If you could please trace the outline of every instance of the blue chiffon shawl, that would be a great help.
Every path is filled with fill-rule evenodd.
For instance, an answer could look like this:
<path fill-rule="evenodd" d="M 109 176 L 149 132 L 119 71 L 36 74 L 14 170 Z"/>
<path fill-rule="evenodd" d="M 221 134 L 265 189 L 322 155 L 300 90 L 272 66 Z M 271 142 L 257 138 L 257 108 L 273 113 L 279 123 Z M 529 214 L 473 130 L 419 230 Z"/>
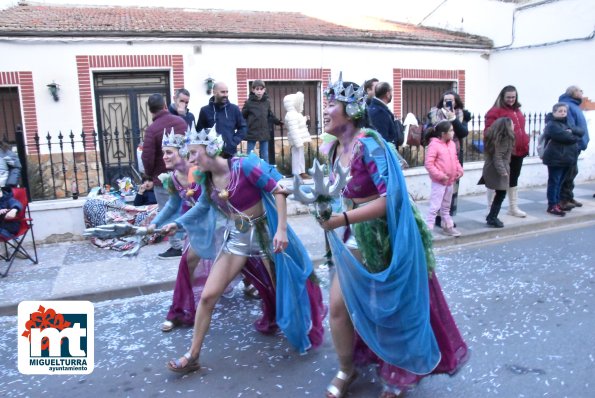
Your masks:
<path fill-rule="evenodd" d="M 351 253 L 334 231 L 328 233 L 329 242 L 334 256 L 341 288 L 347 309 L 357 332 L 372 351 L 386 362 L 416 374 L 428 374 L 439 364 L 441 355 L 430 324 L 428 274 L 422 241 L 411 207 L 404 178 L 396 155 L 375 132 L 368 132 L 367 136 L 360 139 L 364 146 L 364 161 L 376 163 L 379 175 L 372 176 L 374 180 L 383 179 L 387 188 L 386 201 L 386 214 L 393 253 L 391 262 L 383 272 L 371 274 Z"/>

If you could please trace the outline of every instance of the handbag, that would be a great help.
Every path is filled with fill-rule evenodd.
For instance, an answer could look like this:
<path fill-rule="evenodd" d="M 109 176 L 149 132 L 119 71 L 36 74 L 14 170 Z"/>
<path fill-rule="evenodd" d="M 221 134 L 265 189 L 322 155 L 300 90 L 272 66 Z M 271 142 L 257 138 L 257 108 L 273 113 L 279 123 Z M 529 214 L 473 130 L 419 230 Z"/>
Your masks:
<path fill-rule="evenodd" d="M 412 146 L 419 146 L 421 145 L 422 133 L 422 126 L 411 124 L 413 125 L 409 125 L 409 128 L 407 138 L 407 145 Z"/>

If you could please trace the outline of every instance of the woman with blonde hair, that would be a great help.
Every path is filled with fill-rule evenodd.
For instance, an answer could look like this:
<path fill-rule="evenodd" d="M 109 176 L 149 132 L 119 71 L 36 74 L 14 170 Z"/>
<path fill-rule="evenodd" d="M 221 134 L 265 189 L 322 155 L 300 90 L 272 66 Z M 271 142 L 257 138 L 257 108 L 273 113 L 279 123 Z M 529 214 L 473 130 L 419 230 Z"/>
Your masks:
<path fill-rule="evenodd" d="M 200 370 L 199 360 L 204 340 L 208 331 L 216 304 L 227 286 L 241 272 L 257 288 L 262 299 L 264 317 L 255 323 L 257 329 L 264 333 L 273 333 L 280 328 L 292 346 L 301 353 L 322 343 L 323 330 L 322 319 L 325 314 L 321 291 L 313 274 L 313 265 L 306 250 L 297 236 L 287 224 L 286 199 L 288 192 L 279 182 L 281 176 L 276 169 L 252 153 L 245 157 L 230 157 L 222 153 L 224 144 L 220 135 L 213 128 L 203 130 L 190 140 L 197 144 L 196 164 L 201 174 L 201 195 L 196 205 L 173 223 L 167 225 L 162 228 L 171 233 L 182 227 L 188 231 L 192 247 L 199 256 L 205 258 L 216 258 L 209 274 L 197 308 L 191 347 L 181 358 L 168 361 L 167 366 L 171 371 L 183 373 Z M 217 213 L 227 221 L 224 243 L 218 248 L 214 243 Z"/>

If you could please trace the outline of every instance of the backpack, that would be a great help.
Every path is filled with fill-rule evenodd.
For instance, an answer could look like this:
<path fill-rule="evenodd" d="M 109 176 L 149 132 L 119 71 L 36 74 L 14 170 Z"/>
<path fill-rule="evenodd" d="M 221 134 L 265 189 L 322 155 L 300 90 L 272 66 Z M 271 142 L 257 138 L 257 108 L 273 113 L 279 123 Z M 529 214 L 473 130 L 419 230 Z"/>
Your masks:
<path fill-rule="evenodd" d="M 549 144 L 549 139 L 547 139 L 546 135 L 547 134 L 543 133 L 539 135 L 539 136 L 536 149 L 538 155 L 540 159 L 543 159 L 544 154 L 547 147 L 548 142 Z"/>

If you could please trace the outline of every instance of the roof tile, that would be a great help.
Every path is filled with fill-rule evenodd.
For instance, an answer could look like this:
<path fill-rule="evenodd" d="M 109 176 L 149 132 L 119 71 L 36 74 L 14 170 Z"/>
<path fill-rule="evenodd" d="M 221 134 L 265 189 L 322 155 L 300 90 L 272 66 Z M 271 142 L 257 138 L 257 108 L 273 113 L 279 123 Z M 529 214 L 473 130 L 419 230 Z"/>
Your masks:
<path fill-rule="evenodd" d="M 139 7 L 80 7 L 19 5 L 0 11 L 0 36 L 53 36 L 86 37 L 119 36 L 240 38 L 285 39 L 391 43 L 478 48 L 492 48 L 492 41 L 484 37 L 451 31 L 371 18 L 360 18 L 350 21 L 332 22 L 299 13 L 283 12 L 199 10 Z M 253 23 L 255 19 L 260 20 L 258 24 Z"/>

